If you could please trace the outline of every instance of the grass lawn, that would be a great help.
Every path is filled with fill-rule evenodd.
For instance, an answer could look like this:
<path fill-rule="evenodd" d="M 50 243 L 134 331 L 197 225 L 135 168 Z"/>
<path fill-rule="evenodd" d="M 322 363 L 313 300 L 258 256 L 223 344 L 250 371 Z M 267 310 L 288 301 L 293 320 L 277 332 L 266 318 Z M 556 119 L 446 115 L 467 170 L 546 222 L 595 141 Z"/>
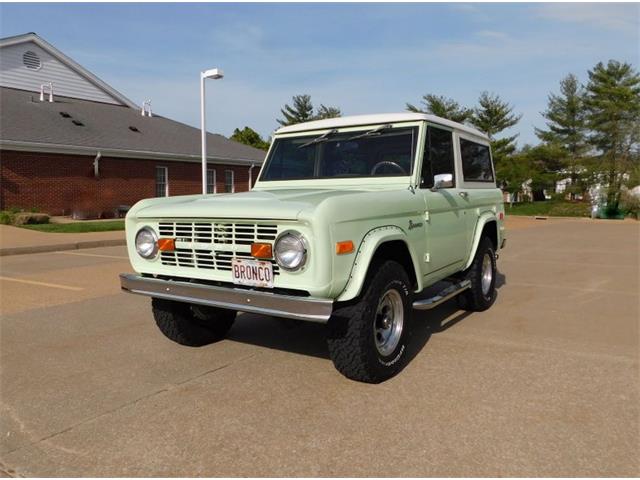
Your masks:
<path fill-rule="evenodd" d="M 19 227 L 43 232 L 54 233 L 75 233 L 96 232 L 113 231 L 124 230 L 124 220 L 114 220 L 112 221 L 90 222 L 92 221 L 69 223 L 54 223 L 44 224 L 22 225 Z"/>
<path fill-rule="evenodd" d="M 509 204 L 505 204 L 505 211 L 507 215 L 536 216 L 556 216 L 579 217 L 590 217 L 590 204 L 578 202 L 556 201 L 539 201 L 537 202 L 526 202 L 514 204 L 512 208 Z"/>

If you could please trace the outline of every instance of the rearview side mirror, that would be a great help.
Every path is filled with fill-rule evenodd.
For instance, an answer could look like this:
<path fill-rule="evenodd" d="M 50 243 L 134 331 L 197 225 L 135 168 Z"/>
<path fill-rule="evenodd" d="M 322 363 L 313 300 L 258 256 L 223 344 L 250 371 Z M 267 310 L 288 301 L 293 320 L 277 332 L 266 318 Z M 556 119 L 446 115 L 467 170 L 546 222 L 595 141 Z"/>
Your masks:
<path fill-rule="evenodd" d="M 453 187 L 453 175 L 450 173 L 445 173 L 443 174 L 436 174 L 434 177 L 434 184 L 431 190 L 436 191 L 443 188 L 449 188 Z"/>

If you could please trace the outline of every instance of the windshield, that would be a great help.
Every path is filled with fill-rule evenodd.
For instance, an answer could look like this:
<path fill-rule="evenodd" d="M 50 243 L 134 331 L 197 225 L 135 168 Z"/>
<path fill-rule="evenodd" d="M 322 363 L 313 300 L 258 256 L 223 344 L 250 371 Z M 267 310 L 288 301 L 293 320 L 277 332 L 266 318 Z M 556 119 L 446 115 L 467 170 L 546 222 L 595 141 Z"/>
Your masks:
<path fill-rule="evenodd" d="M 337 178 L 409 176 L 412 172 L 418 131 L 417 127 L 393 128 L 387 126 L 381 128 L 347 132 L 330 131 L 322 135 L 311 135 L 276 139 L 260 179 L 266 181 Z"/>

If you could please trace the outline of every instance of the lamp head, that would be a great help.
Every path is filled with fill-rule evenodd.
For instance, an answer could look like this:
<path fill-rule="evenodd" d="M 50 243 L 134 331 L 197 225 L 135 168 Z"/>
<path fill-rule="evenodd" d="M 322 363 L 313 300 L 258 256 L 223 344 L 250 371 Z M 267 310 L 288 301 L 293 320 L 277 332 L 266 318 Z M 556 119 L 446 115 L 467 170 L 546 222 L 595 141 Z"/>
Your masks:
<path fill-rule="evenodd" d="M 217 68 L 213 68 L 215 69 L 210 69 L 202 72 L 201 74 L 203 78 L 218 79 L 224 78 L 224 74 L 222 70 Z"/>

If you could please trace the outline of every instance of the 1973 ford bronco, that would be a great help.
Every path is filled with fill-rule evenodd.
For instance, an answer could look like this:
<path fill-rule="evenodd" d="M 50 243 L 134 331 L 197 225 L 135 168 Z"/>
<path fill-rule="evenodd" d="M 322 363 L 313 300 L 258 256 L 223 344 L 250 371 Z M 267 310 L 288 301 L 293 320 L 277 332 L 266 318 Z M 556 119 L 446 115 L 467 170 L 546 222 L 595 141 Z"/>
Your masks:
<path fill-rule="evenodd" d="M 328 351 L 338 371 L 352 379 L 375 384 L 396 374 L 407 362 L 407 344 L 412 328 L 412 310 L 429 309 L 457 295 L 463 308 L 479 312 L 490 307 L 495 299 L 497 250 L 505 245 L 502 193 L 497 189 L 488 138 L 470 127 L 426 114 L 405 113 L 346 117 L 315 121 L 278 129 L 255 185 L 251 192 L 214 195 L 193 195 L 139 201 L 126 216 L 126 232 L 130 261 L 137 274 L 121 274 L 121 287 L 127 291 L 152 297 L 152 308 L 156 323 L 165 336 L 181 344 L 195 347 L 224 338 L 239 311 L 327 324 Z M 421 291 L 445 279 L 450 285 L 431 298 L 420 298 Z"/>

